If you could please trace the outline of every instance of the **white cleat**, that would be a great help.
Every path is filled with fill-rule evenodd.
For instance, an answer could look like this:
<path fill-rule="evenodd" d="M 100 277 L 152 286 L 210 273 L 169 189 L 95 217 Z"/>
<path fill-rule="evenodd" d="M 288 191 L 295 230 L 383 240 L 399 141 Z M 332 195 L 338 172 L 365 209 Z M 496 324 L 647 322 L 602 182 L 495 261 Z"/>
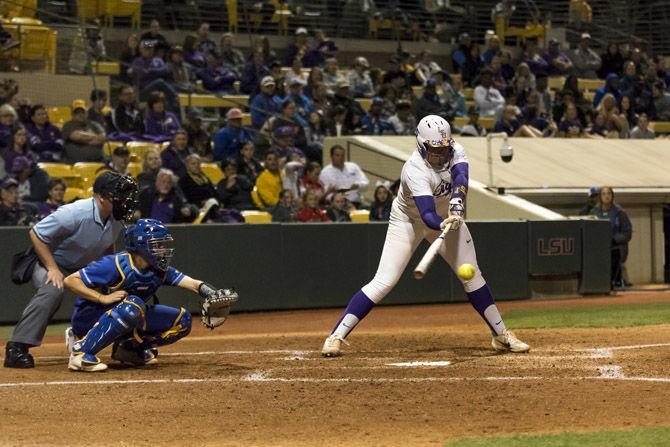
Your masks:
<path fill-rule="evenodd" d="M 65 343 L 68 353 L 72 353 L 73 351 L 73 346 L 76 341 L 76 338 L 73 332 L 73 331 L 72 327 L 68 327 L 65 331 Z"/>
<path fill-rule="evenodd" d="M 339 336 L 332 334 L 326 339 L 322 348 L 322 355 L 325 357 L 336 357 L 341 355 L 341 343 L 348 344 L 344 339 Z"/>
<path fill-rule="evenodd" d="M 492 347 L 497 351 L 501 352 L 505 352 L 522 353 L 527 352 L 531 349 L 529 345 L 521 341 L 511 332 L 507 330 L 507 332 L 501 335 L 495 336 L 492 339 Z"/>
<path fill-rule="evenodd" d="M 79 353 L 72 353 L 70 356 L 68 367 L 71 370 L 75 371 L 92 372 L 96 372 L 103 371 L 107 369 L 107 365 L 103 363 L 95 356 L 91 354 Z"/>

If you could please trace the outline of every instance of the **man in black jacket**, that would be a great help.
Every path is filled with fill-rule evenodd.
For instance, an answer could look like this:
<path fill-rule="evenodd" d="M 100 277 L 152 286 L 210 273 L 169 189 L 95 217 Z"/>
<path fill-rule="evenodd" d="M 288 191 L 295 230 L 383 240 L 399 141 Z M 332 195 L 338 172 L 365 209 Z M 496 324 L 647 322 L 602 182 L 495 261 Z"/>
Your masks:
<path fill-rule="evenodd" d="M 139 196 L 139 211 L 141 218 L 150 218 L 157 219 L 165 223 L 193 222 L 196 212 L 193 206 L 189 204 L 181 191 L 176 185 L 175 176 L 169 169 L 160 169 L 157 175 L 155 184 L 141 190 Z"/>

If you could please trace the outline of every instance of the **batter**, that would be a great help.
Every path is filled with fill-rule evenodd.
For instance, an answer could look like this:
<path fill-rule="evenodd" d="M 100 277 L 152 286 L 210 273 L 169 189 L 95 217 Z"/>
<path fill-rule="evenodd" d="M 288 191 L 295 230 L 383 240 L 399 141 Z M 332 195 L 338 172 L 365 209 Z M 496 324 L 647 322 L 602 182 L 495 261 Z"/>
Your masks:
<path fill-rule="evenodd" d="M 322 354 L 327 357 L 340 356 L 341 345 L 352 330 L 392 289 L 398 281 L 417 247 L 423 238 L 432 243 L 448 223 L 451 227 L 439 252 L 454 271 L 462 264 L 472 264 L 475 268 L 475 275 L 470 279 L 461 281 L 471 304 L 490 328 L 493 336 L 492 345 L 495 350 L 507 352 L 528 352 L 530 347 L 515 337 L 506 327 L 498 310 L 491 292 L 483 277 L 477 264 L 474 243 L 463 218 L 466 194 L 468 187 L 468 162 L 463 147 L 452 139 L 450 126 L 447 121 L 437 115 L 429 115 L 421 120 L 417 127 L 417 148 L 403 166 L 399 192 L 393 203 L 389 225 L 378 269 L 374 278 L 353 296 L 339 321 L 323 345 Z"/>

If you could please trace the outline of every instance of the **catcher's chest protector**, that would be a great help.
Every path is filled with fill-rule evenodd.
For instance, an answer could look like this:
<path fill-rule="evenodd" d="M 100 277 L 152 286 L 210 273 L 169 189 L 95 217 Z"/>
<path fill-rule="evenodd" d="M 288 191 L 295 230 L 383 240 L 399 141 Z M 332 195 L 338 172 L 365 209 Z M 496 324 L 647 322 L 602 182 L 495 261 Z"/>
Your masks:
<path fill-rule="evenodd" d="M 130 295 L 134 295 L 146 301 L 152 297 L 164 282 L 164 275 L 158 274 L 151 270 L 145 272 L 141 272 L 135 268 L 132 262 L 130 254 L 126 253 L 118 253 L 115 260 L 117 268 L 122 279 L 120 283 L 110 287 L 103 293 L 109 293 L 118 290 L 124 290 Z"/>

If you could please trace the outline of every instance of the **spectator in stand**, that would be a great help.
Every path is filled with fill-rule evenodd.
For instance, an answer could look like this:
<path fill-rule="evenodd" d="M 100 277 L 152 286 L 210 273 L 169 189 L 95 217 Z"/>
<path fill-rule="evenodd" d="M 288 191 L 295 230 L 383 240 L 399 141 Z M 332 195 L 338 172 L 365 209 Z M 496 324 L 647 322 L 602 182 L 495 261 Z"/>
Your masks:
<path fill-rule="evenodd" d="M 302 222 L 329 222 L 330 220 L 326 211 L 319 207 L 317 194 L 308 189 L 303 196 L 303 208 L 297 213 L 297 221 Z"/>
<path fill-rule="evenodd" d="M 578 115 L 581 122 L 585 125 L 585 116 L 591 109 L 591 104 L 585 97 L 583 91 L 579 87 L 577 75 L 569 75 L 565 81 L 561 95 L 567 91 L 570 92 L 570 95 L 578 110 Z M 557 101 L 561 99 L 560 95 L 557 99 Z"/>
<path fill-rule="evenodd" d="M 115 131 L 110 135 L 110 139 L 122 141 L 126 141 L 138 139 L 145 133 L 144 120 L 141 112 L 137 106 L 135 92 L 132 86 L 128 85 L 121 87 L 118 98 L 118 106 L 112 111 L 111 118 L 112 125 Z"/>
<path fill-rule="evenodd" d="M 374 200 L 370 208 L 370 221 L 389 221 L 392 207 L 393 197 L 390 191 L 388 181 L 378 181 L 376 185 L 374 196 Z"/>
<path fill-rule="evenodd" d="M 159 21 L 155 19 L 150 21 L 149 30 L 141 35 L 140 40 L 143 41 L 147 40 L 155 42 L 156 57 L 164 58 L 167 53 L 170 49 L 170 45 L 165 36 L 160 33 L 161 29 Z"/>
<path fill-rule="evenodd" d="M 261 92 L 253 98 L 250 105 L 252 122 L 252 126 L 256 129 L 260 129 L 263 125 L 272 115 L 281 111 L 281 100 L 275 93 L 275 80 L 270 76 L 265 76 L 261 82 Z"/>
<path fill-rule="evenodd" d="M 2 157 L 4 160 L 6 171 L 11 171 L 13 160 L 17 157 L 22 156 L 36 162 L 38 159 L 35 153 L 30 150 L 28 139 L 28 134 L 26 128 L 21 125 L 14 126 L 14 128 L 7 147 L 2 152 Z"/>
<path fill-rule="evenodd" d="M 180 122 L 175 114 L 166 110 L 166 99 L 164 94 L 158 90 L 150 94 L 147 100 L 147 114 L 144 123 L 146 136 L 155 142 L 160 143 L 171 140 L 175 132 L 181 128 Z"/>
<path fill-rule="evenodd" d="M 217 198 L 216 189 L 209 179 L 202 170 L 200 157 L 196 154 L 190 154 L 185 158 L 186 174 L 180 177 L 178 183 L 188 202 L 193 204 L 199 207 L 203 207 L 206 201 L 211 198 Z"/>
<path fill-rule="evenodd" d="M 344 79 L 338 83 L 336 91 L 331 103 L 333 107 L 341 106 L 345 108 L 346 112 L 344 124 L 347 130 L 354 134 L 360 134 L 362 131 L 361 124 L 361 120 L 365 113 L 360 104 L 350 96 L 349 85 L 348 80 Z"/>
<path fill-rule="evenodd" d="M 304 89 L 304 93 L 314 101 L 314 96 L 320 84 L 324 84 L 323 79 L 323 72 L 320 67 L 313 67 L 310 71 L 307 80 L 307 84 Z"/>
<path fill-rule="evenodd" d="M 635 63 L 636 67 L 638 73 L 642 73 L 646 70 L 647 66 L 647 62 L 646 57 L 643 53 L 639 47 L 634 47 L 630 50 L 629 59 Z"/>
<path fill-rule="evenodd" d="M 608 186 L 604 186 L 600 188 L 599 204 L 591 211 L 591 215 L 595 215 L 599 219 L 606 219 L 610 221 L 612 234 L 611 279 L 614 286 L 622 286 L 626 285 L 622 277 L 622 269 L 627 259 L 628 251 L 628 244 L 632 237 L 632 225 L 624 209 L 614 201 L 614 193 L 612 188 Z"/>
<path fill-rule="evenodd" d="M 173 173 L 168 169 L 160 169 L 157 173 L 154 183 L 147 187 L 141 189 L 138 197 L 139 205 L 138 209 L 139 213 L 138 218 L 150 218 L 159 220 L 165 224 L 185 222 L 193 222 L 196 212 L 188 203 L 182 192 L 176 186 L 176 179 Z"/>
<path fill-rule="evenodd" d="M 634 62 L 629 60 L 624 63 L 624 72 L 623 76 L 620 80 L 620 86 L 619 88 L 622 95 L 632 95 L 634 96 L 639 95 L 642 81 L 638 73 Z"/>
<path fill-rule="evenodd" d="M 434 68 L 439 68 L 439 66 L 436 62 L 432 61 L 432 53 L 426 49 L 421 51 L 419 55 L 418 60 L 414 65 L 414 69 L 415 81 L 420 85 L 425 85 L 426 81 L 432 77 L 433 75 Z"/>
<path fill-rule="evenodd" d="M 251 210 L 255 209 L 251 196 L 251 192 L 254 186 L 248 178 L 243 175 L 238 175 L 238 169 L 237 162 L 230 158 L 222 163 L 224 178 L 218 183 L 217 188 L 219 202 L 226 208 L 232 208 L 240 211 L 247 210 Z"/>
<path fill-rule="evenodd" d="M 280 200 L 272 211 L 272 222 L 296 222 L 298 213 L 295 207 L 293 193 L 289 190 L 282 190 L 280 196 Z"/>
<path fill-rule="evenodd" d="M 389 120 L 390 123 L 396 135 L 407 135 L 405 136 L 415 135 L 416 129 L 416 120 L 411 111 L 411 103 L 408 101 L 403 99 L 398 101 L 397 106 L 397 112 Z"/>
<path fill-rule="evenodd" d="M 578 213 L 579 216 L 583 216 L 590 215 L 593 209 L 597 207 L 599 202 L 600 188 L 594 186 L 589 189 L 587 202 Z"/>
<path fill-rule="evenodd" d="M 255 48 L 252 59 L 246 63 L 242 72 L 241 85 L 241 92 L 255 96 L 259 91 L 259 87 L 261 84 L 261 80 L 270 75 L 270 70 L 266 62 L 262 48 Z"/>
<path fill-rule="evenodd" d="M 479 111 L 478 107 L 473 105 L 468 110 L 468 122 L 461 130 L 461 136 L 486 136 L 487 132 L 486 129 L 479 124 Z"/>
<path fill-rule="evenodd" d="M 489 67 L 492 72 L 493 80 L 493 86 L 500 91 L 503 92 L 506 88 L 511 80 L 511 77 L 508 81 L 503 75 L 502 68 L 502 64 L 500 56 L 495 55 L 491 60 Z"/>
<path fill-rule="evenodd" d="M 269 64 L 274 61 L 278 61 L 277 55 L 275 51 L 271 49 L 270 40 L 267 36 L 257 36 L 254 41 L 253 48 L 256 49 L 262 49 L 264 59 L 268 65 Z"/>
<path fill-rule="evenodd" d="M 388 121 L 383 118 L 381 113 L 384 100 L 379 97 L 372 98 L 370 108 L 367 114 L 362 118 L 361 122 L 364 134 L 371 135 L 385 135 L 394 134 L 395 132 L 393 125 Z"/>
<path fill-rule="evenodd" d="M 520 123 L 516 115 L 516 107 L 511 105 L 506 105 L 500 119 L 496 124 L 494 130 L 496 132 L 503 132 L 512 137 L 529 137 L 534 138 L 541 137 L 542 133 L 537 129 L 529 125 Z"/>
<path fill-rule="evenodd" d="M 199 52 L 206 56 L 210 54 L 217 54 L 218 52 L 215 42 L 209 38 L 210 25 L 206 21 L 199 26 L 197 30 L 198 44 L 198 48 Z"/>
<path fill-rule="evenodd" d="M 480 80 L 480 85 L 477 86 L 474 91 L 474 102 L 478 107 L 482 116 L 494 116 L 500 113 L 505 104 L 505 100 L 500 91 L 493 86 L 493 72 L 488 68 L 486 68 L 481 71 Z"/>
<path fill-rule="evenodd" d="M 514 77 L 513 83 L 511 87 L 514 97 L 515 104 L 522 109 L 526 106 L 530 92 L 531 91 L 526 89 L 527 81 L 525 77 L 521 76 Z"/>
<path fill-rule="evenodd" d="M 18 119 L 18 115 L 14 109 L 10 104 L 3 104 L 0 108 L 0 151 L 7 146 L 13 130 L 14 126 Z"/>
<path fill-rule="evenodd" d="M 323 118 L 323 110 L 318 110 L 311 113 L 309 119 L 309 123 L 304 129 L 307 146 L 305 152 L 308 160 L 317 161 L 321 161 L 323 158 L 323 147 L 324 141 L 327 131 Z"/>
<path fill-rule="evenodd" d="M 652 90 L 655 113 L 653 119 L 657 121 L 670 121 L 670 94 L 665 91 L 663 80 L 658 80 L 653 85 Z"/>
<path fill-rule="evenodd" d="M 48 198 L 49 183 L 50 177 L 44 170 L 40 168 L 28 158 L 23 156 L 17 156 L 13 161 L 11 165 L 11 172 L 18 183 L 18 191 L 21 201 L 36 204 L 44 201 Z"/>
<path fill-rule="evenodd" d="M 480 54 L 479 45 L 476 43 L 471 43 L 465 62 L 460 66 L 461 79 L 464 85 L 468 87 L 475 87 L 475 82 L 479 77 L 481 71 L 484 67 Z"/>
<path fill-rule="evenodd" d="M 560 43 L 557 39 L 553 38 L 549 41 L 549 48 L 542 54 L 542 58 L 548 63 L 547 74 L 550 76 L 563 76 L 569 74 L 571 74 L 574 69 L 572 62 L 566 53 L 561 50 Z"/>
<path fill-rule="evenodd" d="M 624 62 L 624 59 L 620 51 L 618 43 L 610 43 L 607 48 L 607 52 L 601 56 L 601 66 L 598 72 L 598 78 L 605 79 L 608 74 L 613 73 L 621 76 Z"/>
<path fill-rule="evenodd" d="M 193 153 L 192 149 L 188 146 L 188 135 L 185 130 L 179 129 L 173 135 L 171 144 L 164 150 L 160 154 L 162 167 L 169 169 L 179 178 L 186 176 L 186 167 L 185 162 L 187 157 Z"/>
<path fill-rule="evenodd" d="M 255 184 L 256 190 L 256 194 L 251 194 L 255 204 L 259 209 L 272 212 L 272 209 L 278 204 L 281 192 L 283 191 L 281 173 L 277 154 L 271 150 L 265 153 L 264 162 L 265 168 L 257 178 Z"/>
<path fill-rule="evenodd" d="M 413 105 L 413 114 L 416 120 L 419 121 L 424 117 L 430 115 L 437 115 L 451 121 L 453 110 L 448 109 L 448 105 L 444 104 L 436 92 L 436 83 L 434 79 L 429 79 L 423 89 L 423 93 L 421 97 L 415 99 Z"/>
<path fill-rule="evenodd" d="M 596 108 L 598 107 L 602 99 L 605 95 L 609 93 L 613 95 L 615 99 L 617 104 L 620 102 L 621 97 L 620 84 L 620 80 L 618 75 L 614 73 L 609 73 L 606 78 L 604 86 L 599 88 L 596 92 L 594 96 L 593 107 Z"/>
<path fill-rule="evenodd" d="M 393 55 L 389 61 L 389 68 L 383 76 L 383 83 L 392 85 L 396 89 L 400 96 L 410 95 L 412 94 L 410 77 L 407 71 L 407 67 L 400 55 Z"/>
<path fill-rule="evenodd" d="M 122 82 L 126 84 L 134 84 L 134 77 L 130 69 L 134 60 L 138 57 L 140 57 L 139 44 L 139 40 L 136 34 L 130 34 L 127 38 L 125 47 L 119 58 L 120 66 L 120 71 L 119 76 Z"/>
<path fill-rule="evenodd" d="M 501 67 L 501 73 L 507 84 L 511 84 L 516 72 L 515 68 L 512 64 L 512 54 L 507 50 L 502 50 L 499 55 L 500 59 Z"/>
<path fill-rule="evenodd" d="M 62 135 L 65 142 L 64 147 L 64 157 L 70 163 L 86 161 L 101 161 L 103 157 L 102 147 L 106 140 L 105 129 L 96 122 L 89 121 L 87 117 L 84 100 L 78 99 L 73 101 L 72 106 L 72 120 L 65 123 L 62 129 Z"/>
<path fill-rule="evenodd" d="M 293 61 L 297 57 L 301 59 L 305 56 L 308 50 L 308 32 L 306 28 L 302 27 L 298 27 L 295 32 L 295 36 L 294 41 L 288 46 L 284 60 L 284 65 L 288 66 L 292 65 Z"/>
<path fill-rule="evenodd" d="M 281 64 L 277 61 L 272 61 L 269 65 L 270 71 L 270 75 L 274 79 L 276 87 L 275 93 L 279 98 L 283 98 L 286 94 L 286 88 L 285 90 L 286 83 L 285 76 Z"/>
<path fill-rule="evenodd" d="M 160 91 L 164 93 L 169 103 L 170 110 L 174 111 L 178 111 L 179 107 L 177 91 L 167 81 L 171 75 L 170 71 L 163 60 L 154 56 L 154 49 L 152 41 L 142 41 L 140 45 L 140 56 L 133 61 L 131 68 L 133 74 L 139 85 L 141 101 L 149 101 L 149 96 L 155 91 Z"/>
<path fill-rule="evenodd" d="M 351 92 L 354 98 L 369 98 L 375 95 L 375 91 L 370 77 L 366 72 L 370 67 L 366 58 L 362 57 L 359 57 L 355 59 L 353 67 L 348 76 Z"/>
<path fill-rule="evenodd" d="M 216 53 L 207 53 L 207 67 L 197 72 L 198 79 L 202 80 L 203 87 L 207 90 L 217 95 L 226 95 L 235 93 L 234 83 L 238 80 L 238 76 L 230 66 L 223 64 Z"/>
<path fill-rule="evenodd" d="M 28 133 L 29 143 L 31 149 L 38 157 L 39 161 L 55 161 L 61 159 L 64 145 L 63 138 L 60 129 L 49 122 L 47 111 L 42 105 L 35 105 L 30 108 L 30 122 L 26 124 L 26 129 Z M 4 113 L 0 109 L 0 114 Z"/>
<path fill-rule="evenodd" d="M 346 200 L 343 194 L 338 192 L 333 195 L 330 205 L 326 209 L 326 214 L 329 220 L 333 222 L 351 222 L 351 218 L 349 212 L 346 207 Z"/>
<path fill-rule="evenodd" d="M 482 61 L 486 65 L 491 65 L 493 57 L 499 53 L 501 49 L 500 40 L 497 35 L 493 35 L 488 39 L 487 43 L 487 47 L 485 51 L 481 56 Z"/>
<path fill-rule="evenodd" d="M 36 219 L 40 220 L 56 211 L 61 206 L 65 204 L 64 197 L 67 187 L 66 182 L 61 178 L 52 178 L 49 180 L 48 193 L 48 198 L 37 206 Z"/>
<path fill-rule="evenodd" d="M 460 73 L 463 66 L 469 54 L 472 41 L 470 35 L 467 33 L 462 33 L 459 37 L 458 42 L 458 46 L 452 53 L 451 57 L 453 69 L 453 73 Z"/>
<path fill-rule="evenodd" d="M 320 202 L 324 200 L 325 192 L 324 185 L 320 182 L 319 177 L 321 170 L 321 165 L 317 162 L 308 162 L 304 169 L 304 175 L 300 178 L 298 187 L 299 193 L 302 196 L 307 190 L 311 190 L 315 191 Z"/>
<path fill-rule="evenodd" d="M 212 139 L 208 131 L 202 127 L 202 115 L 196 108 L 187 113 L 187 120 L 184 128 L 188 135 L 188 140 L 195 153 L 199 155 L 204 162 L 209 162 L 213 161 Z"/>
<path fill-rule="evenodd" d="M 34 223 L 35 219 L 31 208 L 23 205 L 20 200 L 18 190 L 18 181 L 12 177 L 4 177 L 0 182 L 0 226 L 28 226 Z"/>
<path fill-rule="evenodd" d="M 573 62 L 575 69 L 575 73 L 579 78 L 596 79 L 598 70 L 599 70 L 602 64 L 601 58 L 594 50 L 590 48 L 591 42 L 591 37 L 589 33 L 582 33 L 580 43 L 573 53 Z"/>
<path fill-rule="evenodd" d="M 536 92 L 538 96 L 538 101 L 537 105 L 539 113 L 548 116 L 552 111 L 552 103 L 551 96 L 548 85 L 548 78 L 547 74 L 543 73 L 537 73 L 536 76 L 536 83 L 534 92 Z"/>
<path fill-rule="evenodd" d="M 607 115 L 595 112 L 593 115 L 592 124 L 587 130 L 586 137 L 592 139 L 600 139 L 607 138 L 608 133 L 605 127 L 606 121 L 606 116 Z"/>
<path fill-rule="evenodd" d="M 645 113 L 639 114 L 637 126 L 636 126 L 631 130 L 630 138 L 637 139 L 655 139 L 655 132 L 648 127 L 649 123 L 648 117 Z"/>
<path fill-rule="evenodd" d="M 114 149 L 112 153 L 111 160 L 97 170 L 96 173 L 100 173 L 106 171 L 112 171 L 123 175 L 128 174 L 128 166 L 130 162 L 130 151 L 124 146 L 119 146 Z"/>
<path fill-rule="evenodd" d="M 523 88 L 527 91 L 534 90 L 536 81 L 535 74 L 531 72 L 529 65 L 525 62 L 522 62 L 518 64 L 515 71 L 515 75 L 512 81 L 512 84 L 515 85 L 516 83 L 515 79 L 522 77 L 525 79 L 525 84 Z"/>
<path fill-rule="evenodd" d="M 143 170 L 137 176 L 138 185 L 140 189 L 154 185 L 156 180 L 157 175 L 162 166 L 161 156 L 158 150 L 154 149 L 150 149 L 145 152 L 143 159 Z"/>
<path fill-rule="evenodd" d="M 308 98 L 313 102 L 315 110 L 323 110 L 327 114 L 332 109 L 331 98 L 329 98 L 326 85 L 322 82 L 317 84 L 316 88 Z M 313 70 L 317 69 L 315 67 Z"/>
<path fill-rule="evenodd" d="M 549 69 L 549 63 L 542 56 L 541 50 L 533 44 L 527 45 L 527 50 L 524 54 L 526 57 L 525 61 L 533 74 L 543 73 L 547 73 Z"/>
<path fill-rule="evenodd" d="M 285 87 L 288 91 L 293 82 L 299 82 L 303 86 L 307 84 L 308 78 L 308 74 L 302 70 L 302 63 L 300 58 L 297 55 L 293 60 L 291 67 L 285 77 Z"/>
<path fill-rule="evenodd" d="M 305 153 L 294 145 L 297 127 L 288 125 L 276 127 L 272 132 L 272 146 L 271 150 L 276 153 L 281 167 L 286 161 L 290 161 L 291 155 L 297 155 L 302 164 L 306 164 L 306 157 Z"/>
<path fill-rule="evenodd" d="M 626 116 L 620 113 L 614 95 L 606 92 L 596 110 L 601 115 L 605 116 L 605 128 L 607 131 L 607 136 L 610 138 L 628 138 L 630 130 Z"/>
<path fill-rule="evenodd" d="M 241 143 L 254 140 L 252 134 L 246 129 L 242 127 L 242 122 L 243 114 L 239 108 L 230 108 L 226 115 L 226 126 L 217 131 L 214 138 L 214 160 L 221 162 L 236 157 Z"/>
<path fill-rule="evenodd" d="M 345 107 L 341 105 L 331 108 L 331 115 L 328 120 L 327 119 L 328 124 L 326 129 L 329 136 L 334 136 L 339 137 L 345 135 L 352 135 L 353 133 L 346 120 L 347 115 L 347 111 Z"/>
<path fill-rule="evenodd" d="M 628 95 L 623 95 L 621 101 L 621 112 L 626 118 L 628 122 L 629 128 L 633 128 L 637 123 L 638 118 L 635 112 L 635 106 L 633 97 Z"/>
<path fill-rule="evenodd" d="M 167 66 L 170 72 L 170 78 L 168 82 L 179 92 L 191 93 L 195 91 L 194 75 L 191 66 L 184 62 L 184 56 L 182 47 L 177 45 L 170 49 L 167 54 Z"/>
<path fill-rule="evenodd" d="M 97 19 L 92 23 L 84 25 L 84 38 L 83 45 L 80 39 L 82 34 L 79 34 L 74 38 L 69 59 L 69 68 L 70 72 L 80 74 L 87 74 L 91 73 L 91 62 L 103 60 L 107 59 L 106 49 L 104 41 L 100 35 L 100 23 Z"/>
<path fill-rule="evenodd" d="M 558 136 L 565 138 L 580 138 L 584 136 L 584 128 L 581 122 L 578 118 L 578 110 L 576 106 L 572 101 L 565 106 L 565 114 L 562 120 L 559 124 L 559 129 Z"/>
<path fill-rule="evenodd" d="M 399 100 L 397 90 L 392 85 L 388 84 L 383 84 L 379 89 L 379 94 L 378 96 L 384 99 L 384 104 L 382 108 L 382 116 L 388 119 L 395 114 L 397 110 L 397 106 L 396 104 Z M 437 87 L 437 81 L 436 84 Z"/>
<path fill-rule="evenodd" d="M 260 162 L 254 157 L 254 147 L 252 141 L 244 141 L 239 143 L 238 148 L 237 162 L 238 174 L 243 175 L 250 180 L 254 184 L 259 174 L 262 172 L 263 168 Z"/>
<path fill-rule="evenodd" d="M 283 101 L 292 100 L 295 104 L 296 110 L 294 116 L 295 121 L 300 125 L 304 127 L 308 125 L 310 116 L 315 110 L 314 106 L 311 100 L 302 93 L 303 82 L 296 78 L 292 78 L 294 79 L 289 83 L 288 94 L 285 96 Z"/>
<path fill-rule="evenodd" d="M 313 43 L 304 56 L 303 61 L 305 67 L 310 68 L 322 65 L 327 58 L 334 57 L 336 56 L 338 49 L 333 40 L 325 36 L 324 32 L 318 29 L 314 31 L 314 41 Z"/>
<path fill-rule="evenodd" d="M 245 59 L 241 52 L 234 47 L 235 41 L 234 43 L 235 35 L 229 32 L 223 34 L 220 41 L 220 55 L 222 62 L 232 67 L 238 73 L 242 72 L 245 63 Z"/>
<path fill-rule="evenodd" d="M 341 145 L 337 144 L 330 148 L 331 163 L 324 167 L 319 178 L 326 191 L 337 191 L 344 192 L 346 199 L 357 208 L 361 207 L 363 203 L 362 192 L 367 188 L 369 181 L 361 169 L 356 163 L 345 161 L 345 150 Z M 326 200 L 332 199 L 332 193 L 326 196 Z"/>
<path fill-rule="evenodd" d="M 183 46 L 183 53 L 184 61 L 191 66 L 193 70 L 196 70 L 205 68 L 207 64 L 206 55 L 198 49 L 198 36 L 194 34 L 190 34 L 185 36 Z"/>
<path fill-rule="evenodd" d="M 467 112 L 466 105 L 466 98 L 462 91 L 462 83 L 460 78 L 451 78 L 448 73 L 443 70 L 436 64 L 434 64 L 431 70 L 432 78 L 436 83 L 436 92 L 440 94 L 441 100 L 454 115 L 455 116 L 465 116 Z"/>
<path fill-rule="evenodd" d="M 339 84 L 345 79 L 338 73 L 338 63 L 337 59 L 333 58 L 328 58 L 325 62 L 323 70 L 323 81 L 326 85 L 330 93 L 334 92 Z"/>
<path fill-rule="evenodd" d="M 87 120 L 96 122 L 105 129 L 109 129 L 111 117 L 109 113 L 103 110 L 107 104 L 107 92 L 99 89 L 93 89 L 90 95 L 91 106 L 88 110 L 87 115 Z"/>

